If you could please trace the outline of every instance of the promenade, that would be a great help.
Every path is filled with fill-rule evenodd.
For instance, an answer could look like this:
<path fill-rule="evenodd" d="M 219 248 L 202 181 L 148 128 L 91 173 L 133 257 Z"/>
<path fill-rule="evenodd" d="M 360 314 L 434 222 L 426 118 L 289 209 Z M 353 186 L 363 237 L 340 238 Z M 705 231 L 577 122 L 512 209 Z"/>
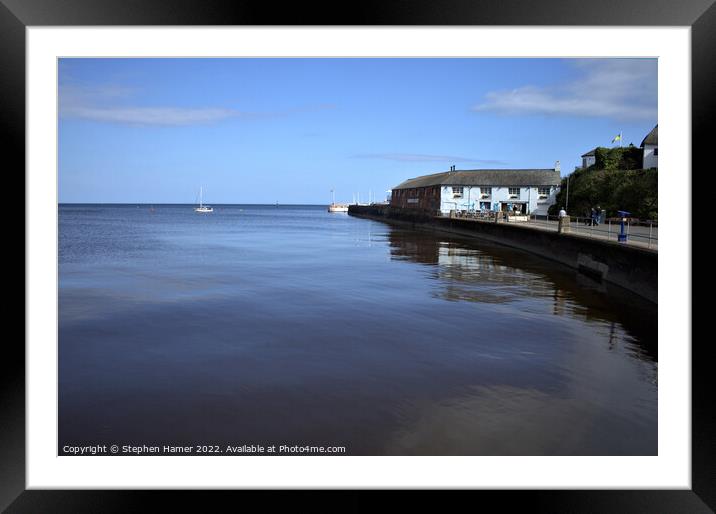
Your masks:
<path fill-rule="evenodd" d="M 568 234 L 575 236 L 601 240 L 610 241 L 628 246 L 633 246 L 658 251 L 658 225 L 654 224 L 644 225 L 625 224 L 624 230 L 627 235 L 627 242 L 618 242 L 618 235 L 621 229 L 620 224 L 612 221 L 607 221 L 598 225 L 585 224 L 586 218 L 572 218 L 570 220 Z M 515 221 L 515 217 L 508 221 L 500 220 L 499 222 L 521 227 L 552 232 L 558 232 L 558 220 L 556 216 L 536 216 L 532 215 L 523 221 Z M 494 222 L 494 218 L 484 218 L 461 215 L 455 217 L 458 219 L 473 220 L 477 222 Z"/>

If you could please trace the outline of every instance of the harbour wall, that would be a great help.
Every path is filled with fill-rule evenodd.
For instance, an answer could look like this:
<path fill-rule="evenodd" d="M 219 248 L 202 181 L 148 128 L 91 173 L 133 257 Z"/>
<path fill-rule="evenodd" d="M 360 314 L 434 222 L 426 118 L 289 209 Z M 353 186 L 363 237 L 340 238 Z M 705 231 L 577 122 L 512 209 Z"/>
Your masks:
<path fill-rule="evenodd" d="M 608 241 L 587 238 L 580 236 L 537 229 L 518 223 L 493 222 L 443 217 L 433 217 L 423 211 L 393 208 L 388 205 L 350 205 L 348 214 L 420 229 L 436 230 L 470 238 L 481 238 L 530 252 L 560 263 L 599 280 L 615 284 L 658 304 L 658 255 L 656 251 Z"/>

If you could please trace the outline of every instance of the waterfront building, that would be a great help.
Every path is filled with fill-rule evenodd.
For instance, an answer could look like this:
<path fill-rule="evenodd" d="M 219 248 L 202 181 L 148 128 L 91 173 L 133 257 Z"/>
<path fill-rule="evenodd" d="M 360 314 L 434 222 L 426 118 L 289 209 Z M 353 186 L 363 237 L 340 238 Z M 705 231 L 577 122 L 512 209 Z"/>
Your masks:
<path fill-rule="evenodd" d="M 643 140 L 640 146 L 643 150 L 643 169 L 658 168 L 658 125 L 656 125 Z"/>
<path fill-rule="evenodd" d="M 558 162 L 554 169 L 497 169 L 451 170 L 413 178 L 405 181 L 392 190 L 390 205 L 394 207 L 427 211 L 431 213 L 448 215 L 452 211 L 497 211 L 518 212 L 522 214 L 547 214 L 549 206 L 555 203 L 561 180 Z"/>

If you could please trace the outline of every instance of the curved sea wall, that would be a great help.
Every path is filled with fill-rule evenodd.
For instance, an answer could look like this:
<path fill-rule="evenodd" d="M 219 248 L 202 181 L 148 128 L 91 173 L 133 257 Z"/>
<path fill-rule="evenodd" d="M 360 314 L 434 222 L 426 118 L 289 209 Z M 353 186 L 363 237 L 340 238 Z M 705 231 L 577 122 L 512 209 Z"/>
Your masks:
<path fill-rule="evenodd" d="M 386 205 L 362 206 L 350 205 L 349 214 L 421 229 L 439 230 L 464 237 L 477 237 L 530 252 L 560 263 L 598 279 L 612 283 L 631 291 L 653 302 L 658 303 L 658 252 L 625 244 L 536 229 L 521 223 L 485 222 L 465 219 L 432 217 L 419 210 L 396 209 Z"/>

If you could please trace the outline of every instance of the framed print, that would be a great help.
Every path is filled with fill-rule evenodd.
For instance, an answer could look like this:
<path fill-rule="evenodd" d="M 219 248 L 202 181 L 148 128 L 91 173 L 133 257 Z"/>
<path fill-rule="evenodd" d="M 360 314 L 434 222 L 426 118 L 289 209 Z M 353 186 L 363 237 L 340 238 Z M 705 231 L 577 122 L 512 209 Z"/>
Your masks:
<path fill-rule="evenodd" d="M 656 8 L 645 3 L 522 6 L 461 4 L 361 5 L 350 17 L 305 6 L 277 12 L 252 4 L 150 2 L 140 13 L 124 3 L 2 1 L 3 129 L 13 169 L 25 169 L 25 341 L 9 340 L 3 381 L 2 504 L 9 512 L 132 510 L 152 500 L 171 501 L 170 489 L 222 489 L 240 495 L 254 489 L 458 489 L 502 502 L 528 502 L 540 510 L 669 511 L 708 512 L 714 508 L 710 378 L 701 340 L 692 336 L 692 232 L 705 219 L 692 192 L 692 169 L 707 169 L 705 127 L 713 111 L 715 7 L 706 1 Z M 206 500 L 205 491 L 180 502 Z"/>

